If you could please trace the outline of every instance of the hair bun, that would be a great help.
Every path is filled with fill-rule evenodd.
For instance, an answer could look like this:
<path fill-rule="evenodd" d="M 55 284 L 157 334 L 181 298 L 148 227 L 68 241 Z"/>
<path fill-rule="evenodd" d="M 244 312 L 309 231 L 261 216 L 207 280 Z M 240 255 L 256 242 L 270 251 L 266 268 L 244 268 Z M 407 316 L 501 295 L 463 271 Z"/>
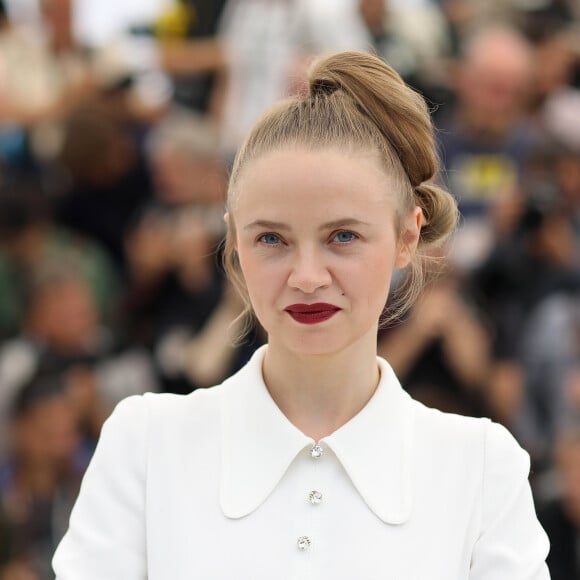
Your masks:
<path fill-rule="evenodd" d="M 414 188 L 417 205 L 422 209 L 424 220 L 420 236 L 420 244 L 426 246 L 433 246 L 442 244 L 448 239 L 455 229 L 458 219 L 458 214 L 457 203 L 450 193 L 439 187 L 430 183 L 424 183 Z"/>

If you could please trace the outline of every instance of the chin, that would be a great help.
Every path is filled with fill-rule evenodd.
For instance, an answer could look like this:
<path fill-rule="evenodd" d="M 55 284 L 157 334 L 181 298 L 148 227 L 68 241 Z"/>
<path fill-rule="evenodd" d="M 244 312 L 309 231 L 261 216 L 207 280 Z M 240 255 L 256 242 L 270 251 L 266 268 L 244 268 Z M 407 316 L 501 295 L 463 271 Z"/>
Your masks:
<path fill-rule="evenodd" d="M 268 336 L 268 342 L 271 347 L 299 356 L 326 357 L 331 357 L 346 353 L 357 347 L 365 348 L 366 343 L 376 349 L 376 336 L 377 330 L 376 325 L 353 327 L 346 325 L 333 325 L 332 320 L 320 325 L 297 327 L 295 322 L 289 327 L 286 320 L 281 324 L 272 325 L 270 329 L 266 328 Z"/>
<path fill-rule="evenodd" d="M 320 333 L 316 336 L 306 333 L 301 333 L 301 335 L 294 337 L 287 337 L 282 343 L 286 349 L 295 354 L 301 356 L 314 356 L 312 357 L 335 356 L 346 351 L 355 341 L 336 340 L 339 338 L 336 333 Z"/>

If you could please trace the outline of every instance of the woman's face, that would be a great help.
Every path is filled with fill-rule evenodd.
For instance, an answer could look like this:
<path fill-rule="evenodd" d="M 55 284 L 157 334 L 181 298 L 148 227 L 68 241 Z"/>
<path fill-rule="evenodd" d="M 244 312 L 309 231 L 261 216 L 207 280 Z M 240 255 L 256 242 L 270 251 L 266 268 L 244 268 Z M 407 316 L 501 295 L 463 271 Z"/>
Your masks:
<path fill-rule="evenodd" d="M 399 240 L 395 226 L 397 191 L 374 155 L 342 152 L 336 149 L 312 150 L 304 148 L 286 148 L 268 153 L 249 163 L 238 180 L 231 217 L 235 223 L 236 244 L 242 271 L 256 316 L 267 332 L 269 344 L 303 354 L 334 354 L 364 339 L 375 345 L 379 317 L 385 305 L 393 268 L 407 266 L 418 238 L 421 215 L 418 207 L 403 218 L 404 243 Z"/>

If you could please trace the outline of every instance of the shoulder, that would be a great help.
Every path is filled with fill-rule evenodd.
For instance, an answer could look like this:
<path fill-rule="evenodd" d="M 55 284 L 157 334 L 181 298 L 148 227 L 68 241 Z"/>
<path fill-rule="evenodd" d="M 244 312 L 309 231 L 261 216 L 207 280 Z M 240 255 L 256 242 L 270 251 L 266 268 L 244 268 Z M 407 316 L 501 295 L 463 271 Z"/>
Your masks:
<path fill-rule="evenodd" d="M 188 395 L 181 395 L 150 393 L 129 396 L 119 402 L 103 425 L 93 460 L 92 471 L 99 470 L 99 465 L 119 464 L 120 473 L 134 473 L 134 480 L 145 481 L 148 465 L 163 458 L 167 459 L 174 454 L 182 453 L 186 448 L 190 454 L 194 454 L 204 447 L 203 441 L 219 440 L 219 432 L 221 425 L 219 418 L 219 387 L 212 387 L 211 389 L 196 391 Z"/>
<path fill-rule="evenodd" d="M 505 473 L 516 472 L 527 479 L 530 463 L 528 454 L 519 444 L 506 427 L 487 418 L 475 418 L 446 413 L 426 407 L 414 401 L 415 413 L 415 442 L 422 450 L 437 454 L 453 455 L 459 458 L 469 457 L 471 464 L 478 464 L 483 472 L 500 474 L 503 469 Z"/>
<path fill-rule="evenodd" d="M 507 444 L 515 440 L 506 427 L 486 417 L 472 417 L 442 411 L 427 406 L 422 403 L 412 400 L 418 429 L 431 437 L 455 438 L 459 436 L 484 440 L 488 437 L 492 439 L 492 443 Z"/>
<path fill-rule="evenodd" d="M 148 429 L 162 427 L 166 425 L 173 425 L 197 420 L 208 419 L 218 411 L 220 394 L 222 389 L 221 385 L 203 389 L 198 389 L 187 395 L 181 395 L 165 393 L 146 393 L 127 397 L 118 403 L 108 419 L 107 423 L 123 424 L 129 426 L 141 425 Z"/>
<path fill-rule="evenodd" d="M 412 401 L 415 418 L 415 430 L 418 441 L 431 441 L 435 444 L 449 443 L 471 445 L 482 445 L 486 430 L 492 422 L 486 418 L 474 418 L 445 412 L 426 406 L 416 401 Z"/>
<path fill-rule="evenodd" d="M 252 386 L 261 376 L 261 355 L 258 351 L 244 367 L 218 385 L 207 388 L 200 388 L 187 395 L 182 395 L 163 393 L 147 393 L 128 397 L 119 402 L 106 423 L 129 425 L 139 424 L 149 432 L 161 433 L 178 431 L 183 433 L 193 429 L 200 433 L 205 429 L 215 430 L 221 423 L 221 417 L 224 399 L 234 399 L 237 404 L 246 392 L 243 387 Z"/>

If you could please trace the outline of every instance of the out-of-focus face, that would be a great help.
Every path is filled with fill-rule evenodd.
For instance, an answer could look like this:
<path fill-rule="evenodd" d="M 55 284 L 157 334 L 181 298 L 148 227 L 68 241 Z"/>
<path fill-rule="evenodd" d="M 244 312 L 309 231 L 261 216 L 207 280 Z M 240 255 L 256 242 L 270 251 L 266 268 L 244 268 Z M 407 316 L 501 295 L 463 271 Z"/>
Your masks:
<path fill-rule="evenodd" d="M 53 398 L 37 403 L 18 420 L 16 431 L 16 448 L 19 454 L 29 465 L 57 467 L 66 463 L 72 459 L 79 441 L 79 432 L 76 415 L 72 407 L 66 398 L 62 396 Z"/>
<path fill-rule="evenodd" d="M 29 316 L 29 328 L 32 334 L 44 341 L 57 350 L 67 353 L 83 352 L 86 346 L 94 341 L 98 325 L 98 318 L 89 287 L 82 280 L 70 280 L 48 286 L 41 290 L 35 298 Z"/>
<path fill-rule="evenodd" d="M 575 59 L 574 53 L 571 43 L 567 37 L 562 35 L 557 35 L 546 40 L 535 48 L 534 61 L 534 72 L 533 87 L 534 91 L 540 98 L 546 96 L 569 83 L 573 70 Z"/>
<path fill-rule="evenodd" d="M 42 15 L 51 33 L 54 43 L 57 48 L 69 48 L 72 41 L 72 31 L 73 9 L 72 0 L 41 0 Z"/>
<path fill-rule="evenodd" d="M 407 266 L 419 232 L 420 212 L 417 208 L 402 218 L 397 218 L 397 195 L 393 183 L 372 153 L 341 152 L 337 149 L 311 150 L 304 148 L 286 148 L 268 153 L 249 163 L 240 176 L 233 195 L 231 210 L 240 264 L 255 314 L 267 332 L 269 346 L 303 354 L 330 354 L 339 352 L 360 341 L 375 344 L 379 318 L 386 302 L 393 268 Z M 400 242 L 397 224 L 402 222 L 409 245 Z"/>
<path fill-rule="evenodd" d="M 511 63 L 498 61 L 494 63 L 482 62 L 470 68 L 464 94 L 467 98 L 468 105 L 475 108 L 483 113 L 492 114 L 504 114 L 518 110 L 523 104 L 529 85 L 529 79 L 526 73 L 516 67 L 511 66 Z"/>
<path fill-rule="evenodd" d="M 197 203 L 206 204 L 223 203 L 226 187 L 226 173 L 224 168 L 217 160 L 207 159 L 192 160 L 175 151 L 165 150 L 157 153 L 152 161 L 153 177 L 157 195 L 160 200 L 171 205 L 179 205 Z"/>
<path fill-rule="evenodd" d="M 580 205 L 580 153 L 574 154 L 570 153 L 569 155 L 563 155 L 558 161 L 556 165 L 557 177 L 558 182 L 561 188 L 567 203 L 569 204 L 572 210 L 577 209 Z"/>
<path fill-rule="evenodd" d="M 359 11 L 367 27 L 372 31 L 382 31 L 384 28 L 384 23 L 387 7 L 384 0 L 359 0 Z"/>
<path fill-rule="evenodd" d="M 490 122 L 496 121 L 494 117 L 506 118 L 521 113 L 531 90 L 532 70 L 532 53 L 527 47 L 509 36 L 498 34 L 479 41 L 468 56 L 461 67 L 459 91 L 463 106 L 475 114 L 484 118 L 488 117 Z"/>

